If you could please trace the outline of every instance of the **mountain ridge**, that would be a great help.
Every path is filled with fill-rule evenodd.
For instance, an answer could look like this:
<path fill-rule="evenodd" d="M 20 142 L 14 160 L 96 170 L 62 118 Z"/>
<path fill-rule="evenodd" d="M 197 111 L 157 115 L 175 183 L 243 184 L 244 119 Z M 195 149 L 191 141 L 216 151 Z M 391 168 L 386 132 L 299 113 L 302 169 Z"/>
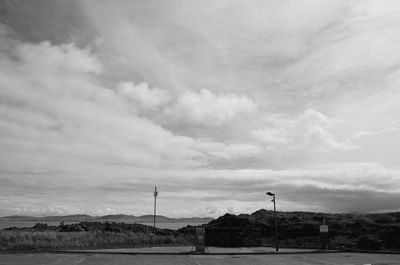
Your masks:
<path fill-rule="evenodd" d="M 101 221 L 99 222 L 108 221 L 117 221 L 140 222 L 153 222 L 153 215 L 145 215 L 137 216 L 133 215 L 119 214 L 99 216 L 93 216 L 85 214 L 76 214 L 72 215 L 52 216 L 44 216 L 40 217 L 21 215 L 13 215 L 0 217 L 0 221 L 26 221 L 49 222 L 71 222 L 94 221 Z M 201 222 L 209 222 L 215 218 L 209 217 L 194 217 L 176 218 L 168 217 L 161 215 L 157 215 L 156 220 L 158 223 L 163 222 Z"/>

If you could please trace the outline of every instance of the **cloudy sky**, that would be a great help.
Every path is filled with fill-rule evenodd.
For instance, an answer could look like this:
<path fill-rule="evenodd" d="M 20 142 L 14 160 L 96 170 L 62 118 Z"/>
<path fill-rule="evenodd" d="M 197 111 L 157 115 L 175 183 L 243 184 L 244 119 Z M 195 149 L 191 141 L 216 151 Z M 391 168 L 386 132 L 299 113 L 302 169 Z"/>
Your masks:
<path fill-rule="evenodd" d="M 277 192 L 277 209 L 336 212 L 399 211 L 400 188 L 400 3 L 388 0 L 287 0 L 219 1 L 157 0 L 140 1 L 74 0 L 0 0 L 0 214 L 50 215 L 84 213 L 95 215 L 122 213 L 139 215 L 152 213 L 154 184 L 159 188 L 158 213 L 172 217 L 195 216 L 218 216 L 224 213 L 250 213 L 261 208 L 272 209 L 272 204 L 264 192 Z"/>

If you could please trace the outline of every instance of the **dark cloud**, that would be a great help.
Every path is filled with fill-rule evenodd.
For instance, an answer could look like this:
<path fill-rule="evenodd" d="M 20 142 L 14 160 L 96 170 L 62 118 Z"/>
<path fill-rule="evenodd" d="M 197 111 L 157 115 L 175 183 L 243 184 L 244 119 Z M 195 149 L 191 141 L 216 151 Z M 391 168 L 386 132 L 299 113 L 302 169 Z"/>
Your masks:
<path fill-rule="evenodd" d="M 59 44 L 71 42 L 84 46 L 94 39 L 95 36 L 93 31 L 91 31 L 87 17 L 82 11 L 79 0 L 71 0 L 67 1 L 59 0 L 38 0 L 34 2 L 30 1 L 16 0 L 2 0 L 0 3 L 0 22 L 12 30 L 12 33 L 16 35 L 18 39 L 30 42 L 39 42 L 47 40 L 55 44 Z"/>

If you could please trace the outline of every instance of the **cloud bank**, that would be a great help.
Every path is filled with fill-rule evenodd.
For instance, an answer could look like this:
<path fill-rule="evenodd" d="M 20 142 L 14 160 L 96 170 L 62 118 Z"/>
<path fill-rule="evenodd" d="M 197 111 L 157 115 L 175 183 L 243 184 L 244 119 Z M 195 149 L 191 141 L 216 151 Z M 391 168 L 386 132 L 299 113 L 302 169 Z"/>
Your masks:
<path fill-rule="evenodd" d="M 220 1 L 204 6 L 195 1 L 147 2 L 122 0 L 115 4 L 104 1 L 57 1 L 39 0 L 53 12 L 35 9 L 31 4 L 17 1 L 4 2 L 5 15 L 0 18 L 0 164 L 0 214 L 54 214 L 87 213 L 96 215 L 112 213 L 148 214 L 152 210 L 152 188 L 156 185 L 160 188 L 160 213 L 169 216 L 218 215 L 227 212 L 247 212 L 269 207 L 263 194 L 270 190 L 279 194 L 279 210 L 352 211 L 398 211 L 399 167 L 398 159 L 400 107 L 398 52 L 400 5 L 389 1 L 286 1 L 278 4 L 273 1 Z"/>

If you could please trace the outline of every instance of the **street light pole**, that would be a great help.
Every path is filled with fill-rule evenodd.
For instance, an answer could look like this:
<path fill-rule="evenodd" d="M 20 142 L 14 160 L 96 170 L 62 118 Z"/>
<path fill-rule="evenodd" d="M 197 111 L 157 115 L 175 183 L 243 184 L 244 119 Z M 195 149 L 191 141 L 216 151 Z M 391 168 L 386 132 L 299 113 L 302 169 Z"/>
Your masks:
<path fill-rule="evenodd" d="M 155 227 L 156 223 L 156 201 L 158 194 L 157 188 L 155 185 L 154 196 L 154 206 L 153 223 L 153 239 L 152 237 L 153 244 L 154 246 L 154 239 L 156 232 L 156 225 Z"/>
<path fill-rule="evenodd" d="M 266 194 L 273 197 L 273 199 L 271 200 L 274 204 L 274 220 L 275 236 L 275 244 L 276 250 L 278 253 L 279 249 L 278 234 L 277 224 L 276 211 L 276 196 L 275 194 L 271 192 L 267 192 Z"/>

